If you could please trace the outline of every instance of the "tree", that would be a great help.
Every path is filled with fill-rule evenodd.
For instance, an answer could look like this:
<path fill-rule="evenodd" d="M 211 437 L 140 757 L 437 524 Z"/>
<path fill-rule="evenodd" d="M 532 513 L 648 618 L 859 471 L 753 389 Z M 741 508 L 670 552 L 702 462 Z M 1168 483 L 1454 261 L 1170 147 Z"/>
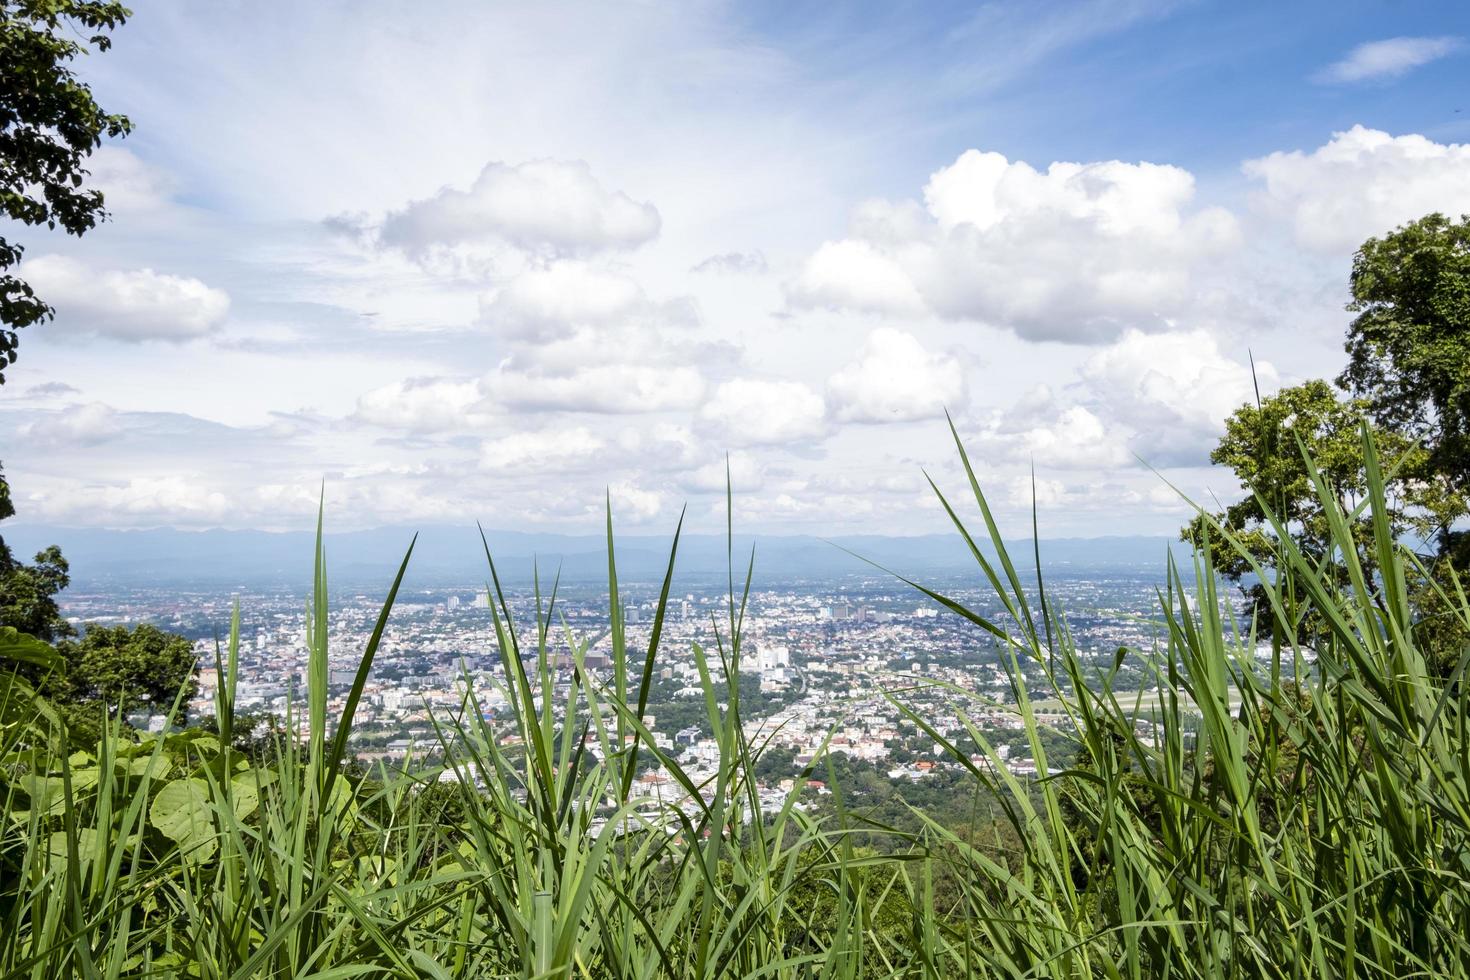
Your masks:
<path fill-rule="evenodd" d="M 1470 215 L 1455 222 L 1436 212 L 1382 237 L 1369 239 L 1354 256 L 1351 283 L 1353 301 L 1347 309 L 1357 314 L 1349 328 L 1346 349 L 1350 362 L 1336 382 L 1363 400 L 1379 429 L 1399 433 L 1422 443 L 1427 451 L 1409 476 L 1426 486 L 1426 509 L 1417 532 L 1437 544 L 1442 557 L 1456 551 L 1456 523 L 1470 512 L 1470 335 Z"/>
<path fill-rule="evenodd" d="M 1425 574 L 1410 572 L 1421 640 L 1438 670 L 1452 669 L 1467 638 L 1455 617 L 1443 615 L 1444 594 L 1454 595 L 1453 577 L 1464 580 L 1470 565 L 1470 534 L 1461 527 L 1470 507 L 1470 217 L 1455 221 L 1435 213 L 1364 243 L 1353 259 L 1349 311 L 1356 314 L 1347 334 L 1348 365 L 1336 381 L 1346 398 L 1323 381 L 1311 381 L 1240 409 L 1231 418 L 1210 460 L 1233 469 L 1251 495 L 1215 516 L 1237 534 L 1262 566 L 1270 567 L 1275 550 L 1274 532 L 1266 516 L 1267 508 L 1283 522 L 1308 558 L 1333 563 L 1325 517 L 1302 456 L 1302 448 L 1314 459 L 1330 491 L 1349 512 L 1366 488 L 1358 433 L 1365 422 L 1373 424 L 1387 471 L 1391 525 L 1403 541 L 1433 545 L 1434 553 L 1420 555 Z M 1221 571 L 1240 581 L 1250 569 L 1244 557 L 1220 550 Z M 1260 604 L 1262 589 L 1247 586 L 1265 625 L 1276 626 Z M 1186 538 L 1199 540 L 1205 522 L 1199 518 L 1183 531 Z M 1359 522 L 1360 544 L 1367 545 L 1367 518 Z M 1363 546 L 1359 559 L 1371 568 L 1371 550 Z"/>
<path fill-rule="evenodd" d="M 106 113 L 96 103 L 88 86 L 79 80 L 69 63 L 92 48 L 103 52 L 111 46 L 108 32 L 123 24 L 131 11 L 112 0 L 0 0 L 0 205 L 8 218 L 29 226 L 44 226 L 80 236 L 106 217 L 102 192 L 82 186 L 89 173 L 82 164 L 104 137 L 126 136 L 132 125 L 125 116 Z M 15 362 L 19 329 L 51 318 L 55 311 L 23 281 L 7 271 L 20 262 L 24 247 L 0 235 L 0 384 L 5 383 L 4 369 Z"/>
<path fill-rule="evenodd" d="M 1367 490 L 1361 450 L 1361 428 L 1368 415 L 1364 401 L 1343 400 L 1326 381 L 1314 380 L 1281 391 L 1255 405 L 1243 405 L 1226 421 L 1225 432 L 1209 459 L 1214 463 L 1233 469 L 1247 495 L 1213 517 L 1236 536 L 1260 565 L 1271 568 L 1278 546 L 1271 515 L 1286 528 L 1306 556 L 1318 563 L 1326 561 L 1343 568 L 1330 554 L 1328 517 L 1311 477 L 1303 451 L 1310 456 L 1338 506 L 1350 512 Z M 1238 582 L 1250 575 L 1251 563 L 1233 549 L 1217 548 L 1214 555 L 1221 573 Z M 1390 431 L 1379 436 L 1384 459 L 1423 456 L 1410 441 Z M 1261 584 L 1242 586 L 1263 629 L 1276 627 Z M 1371 528 L 1364 517 L 1353 528 L 1361 545 L 1359 558 L 1367 562 Z M 1183 530 L 1185 539 L 1201 542 L 1206 521 L 1201 515 Z M 1401 496 L 1396 496 L 1392 519 L 1400 530 L 1404 524 Z"/>
<path fill-rule="evenodd" d="M 79 641 L 65 639 L 57 648 L 67 663 L 64 675 L 53 675 L 55 687 L 44 692 L 58 702 L 82 705 L 99 704 L 119 710 L 125 715 L 141 711 L 164 712 L 183 689 L 183 703 L 187 703 L 197 692 L 196 661 L 189 640 L 145 623 L 134 628 L 89 624 Z"/>
<path fill-rule="evenodd" d="M 1423 444 L 1424 454 L 1403 476 L 1416 487 L 1420 505 L 1410 516 L 1415 537 L 1435 545 L 1435 554 L 1422 556 L 1427 574 L 1416 575 L 1410 585 L 1420 614 L 1420 639 L 1446 669 L 1453 665 L 1469 639 L 1456 618 L 1446 614 L 1446 596 L 1454 596 L 1456 577 L 1463 585 L 1470 570 L 1470 533 L 1463 525 L 1470 508 L 1470 215 L 1457 221 L 1436 212 L 1365 243 L 1355 255 L 1351 276 L 1353 321 L 1345 344 L 1350 363 L 1336 381 L 1364 401 L 1380 429 L 1398 432 Z"/>
<path fill-rule="evenodd" d="M 108 0 L 0 0 L 0 208 L 10 220 L 29 226 L 44 226 L 80 236 L 106 217 L 102 191 L 85 187 L 85 160 L 105 137 L 123 137 L 132 127 L 126 116 L 105 113 L 70 67 L 78 55 L 110 48 L 108 32 L 121 25 L 131 13 L 122 4 Z M 60 613 L 54 596 L 69 584 L 69 566 L 55 545 L 37 554 L 33 566 L 19 562 L 0 538 L 0 623 L 49 642 L 74 633 Z M 0 385 L 5 382 L 5 370 L 16 361 L 19 329 L 53 317 L 55 311 L 22 280 L 8 271 L 22 260 L 23 246 L 0 235 Z M 0 471 L 0 521 L 15 515 L 8 484 Z"/>
<path fill-rule="evenodd" d="M 11 550 L 0 537 L 0 626 L 8 626 L 47 642 L 73 635 L 74 630 L 61 614 L 55 599 L 56 594 L 69 584 L 69 565 L 57 547 L 53 545 L 36 554 L 34 565 L 27 565 L 15 559 Z M 7 481 L 0 468 L 0 521 L 13 516 L 14 510 Z"/>
<path fill-rule="evenodd" d="M 1470 215 L 1455 222 L 1436 212 L 1380 238 L 1371 238 L 1356 252 L 1351 273 L 1352 302 L 1347 309 L 1358 314 L 1349 327 L 1346 349 L 1350 359 L 1337 384 L 1367 401 L 1377 425 L 1423 440 L 1431 449 L 1428 468 L 1452 476 L 1462 488 L 1470 485 Z"/>

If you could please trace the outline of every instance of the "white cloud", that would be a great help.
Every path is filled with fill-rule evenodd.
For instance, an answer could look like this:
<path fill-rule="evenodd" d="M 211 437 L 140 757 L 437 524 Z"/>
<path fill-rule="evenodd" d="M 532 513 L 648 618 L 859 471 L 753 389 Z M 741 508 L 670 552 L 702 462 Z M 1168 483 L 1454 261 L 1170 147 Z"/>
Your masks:
<path fill-rule="evenodd" d="M 704 376 L 694 367 L 621 363 L 581 366 L 562 372 L 551 372 L 523 367 L 513 359 L 502 365 L 486 382 L 491 397 L 499 404 L 511 409 L 577 411 L 617 414 L 650 412 L 690 408 L 698 402 L 705 389 Z"/>
<path fill-rule="evenodd" d="M 678 299 L 662 303 L 652 302 L 637 282 L 627 276 L 591 267 L 581 262 L 565 261 L 521 273 L 496 292 L 481 298 L 481 323 L 515 339 L 544 340 L 566 336 L 577 326 L 611 324 L 632 318 L 654 320 L 665 326 L 689 326 L 698 321 L 692 300 Z"/>
<path fill-rule="evenodd" d="M 166 206 L 174 190 L 174 180 L 163 171 L 145 162 L 123 147 L 105 144 L 96 149 L 88 159 L 87 167 L 91 174 L 89 184 L 102 191 L 106 210 L 118 214 L 129 214 L 155 211 Z"/>
<path fill-rule="evenodd" d="M 1133 330 L 1083 361 L 1064 393 L 1040 385 L 1009 409 L 992 415 L 980 438 L 987 448 L 1016 462 L 1030 459 L 1047 468 L 1104 469 L 1133 464 L 1135 454 L 1154 466 L 1203 465 L 1229 414 L 1253 400 L 1255 387 L 1250 366 L 1223 353 L 1214 337 L 1203 329 L 1156 335 Z M 1270 363 L 1258 360 L 1254 370 L 1264 396 L 1278 387 L 1278 373 Z"/>
<path fill-rule="evenodd" d="M 31 494 L 26 511 L 44 520 L 65 520 L 88 514 L 94 522 L 97 515 L 103 515 L 102 523 L 112 526 L 167 524 L 175 526 L 207 526 L 240 516 L 241 511 L 224 491 L 204 485 L 196 479 L 173 475 L 136 477 L 110 484 L 78 483 L 50 488 L 45 494 Z"/>
<path fill-rule="evenodd" d="M 536 472 L 574 469 L 588 464 L 604 451 L 606 442 L 583 426 L 566 428 L 519 432 L 485 441 L 481 444 L 480 464 L 483 469 L 494 471 L 527 471 Z"/>
<path fill-rule="evenodd" d="M 893 314 L 912 314 L 923 310 L 923 301 L 909 276 L 899 263 L 868 242 L 846 240 L 824 243 L 805 263 L 797 279 L 788 290 L 791 303 L 801 307 L 851 308 Z"/>
<path fill-rule="evenodd" d="M 979 444 L 990 456 L 999 456 L 1018 463 L 1032 463 L 1046 469 L 1066 468 L 1085 469 L 1106 468 L 1125 464 L 1131 459 L 1126 446 L 1126 433 L 1108 425 L 1087 406 L 1061 403 L 1049 388 L 1040 385 L 1009 410 L 995 414 L 979 438 Z"/>
<path fill-rule="evenodd" d="M 686 425 L 672 422 L 656 422 L 652 425 L 640 424 L 624 426 L 616 435 L 616 445 L 623 459 L 639 459 L 645 469 L 652 468 L 680 470 L 691 465 L 699 458 L 700 443 Z"/>
<path fill-rule="evenodd" d="M 1359 125 L 1334 135 L 1329 142 L 1311 152 L 1279 152 L 1245 162 L 1243 172 L 1265 185 L 1256 200 L 1267 213 L 1285 217 L 1299 243 L 1313 250 L 1338 253 L 1352 251 L 1368 237 L 1384 234 L 1399 225 L 1437 210 L 1454 215 L 1470 212 L 1470 144 L 1439 144 L 1421 135 L 1395 136 Z"/>
<path fill-rule="evenodd" d="M 1038 476 L 1033 481 L 1029 475 L 1012 477 L 1006 484 L 1006 498 L 1012 506 L 1024 512 L 1031 509 L 1033 501 L 1045 517 L 1062 512 L 1092 514 L 1105 514 L 1121 505 L 1131 513 L 1147 512 L 1166 516 L 1166 526 L 1182 524 L 1192 510 L 1171 488 L 1149 475 L 1146 483 L 1124 483 L 1114 480 L 1085 480 L 1073 482 Z M 1042 561 L 1047 562 L 1045 543 L 1043 539 Z"/>
<path fill-rule="evenodd" d="M 768 445 L 790 443 L 819 438 L 826 433 L 825 407 L 822 397 L 800 382 L 736 379 L 721 384 L 699 411 L 699 418 L 731 445 Z"/>
<path fill-rule="evenodd" d="M 1187 171 L 1171 166 L 1113 161 L 1083 164 L 1056 162 L 1043 172 L 995 153 L 970 150 L 932 176 L 924 190 L 924 204 L 869 202 L 855 213 L 851 238 L 824 244 L 810 259 L 788 292 L 793 305 L 839 307 L 900 314 L 924 307 L 945 318 L 977 320 L 1007 327 L 1026 338 L 1095 342 L 1115 336 L 1128 326 L 1162 328 L 1196 298 L 1195 267 L 1200 259 L 1232 250 L 1239 240 L 1235 217 L 1221 208 L 1193 209 L 1194 179 Z"/>
<path fill-rule="evenodd" d="M 109 405 L 95 402 L 84 404 L 73 404 L 22 427 L 21 435 L 49 446 L 67 445 L 80 446 L 96 445 L 109 440 L 122 432 L 116 413 Z"/>
<path fill-rule="evenodd" d="M 611 503 L 614 518 L 617 522 L 639 524 L 644 523 L 659 515 L 664 508 L 664 497 L 662 493 L 640 487 L 629 481 L 622 481 L 609 486 L 608 493 Z M 602 508 L 596 508 L 595 513 L 599 515 L 603 513 Z"/>
<path fill-rule="evenodd" d="M 686 473 L 680 481 L 680 485 L 692 492 L 724 494 L 728 485 L 736 494 L 751 493 L 761 489 L 765 482 L 765 470 L 756 457 L 748 452 L 733 452 L 726 458 L 708 462 Z"/>
<path fill-rule="evenodd" d="M 162 340 L 181 341 L 207 335 L 222 323 L 231 305 L 227 294 L 193 278 L 158 273 L 149 269 L 97 271 L 78 260 L 58 255 L 45 255 L 25 261 L 22 272 L 39 297 L 56 307 L 57 316 L 52 328 L 68 333 L 102 335 L 126 341 Z"/>
<path fill-rule="evenodd" d="M 379 232 L 382 243 L 417 256 L 438 248 L 498 241 L 537 254 L 576 255 L 636 247 L 657 237 L 662 221 L 653 204 L 637 202 L 622 192 L 606 189 L 593 175 L 589 166 L 581 161 L 536 160 L 515 165 L 489 162 L 468 190 L 446 188 L 387 216 Z"/>
<path fill-rule="evenodd" d="M 1012 506 L 1019 508 L 1030 508 L 1034 502 L 1038 507 L 1056 506 L 1070 502 L 1078 495 L 1075 489 L 1070 488 L 1062 481 L 1051 478 L 1016 476 L 1007 481 L 1007 497 Z"/>
<path fill-rule="evenodd" d="M 508 342 L 509 351 L 485 378 L 484 388 L 496 404 L 509 411 L 572 411 L 622 414 L 692 409 L 705 393 L 705 381 L 699 363 L 710 352 L 688 336 L 701 322 L 694 301 L 686 296 L 655 302 L 632 277 L 576 261 L 561 261 L 517 275 L 497 291 L 482 298 L 480 321 L 497 338 Z"/>
<path fill-rule="evenodd" d="M 443 431 L 467 431 L 486 422 L 484 410 L 485 395 L 478 380 L 437 377 L 422 377 L 400 380 L 372 390 L 359 397 L 355 417 L 359 420 L 383 427 L 422 432 Z"/>
<path fill-rule="evenodd" d="M 846 422 L 904 422 L 941 416 L 946 408 L 957 409 L 964 401 L 965 389 L 962 365 L 952 356 L 930 353 L 910 333 L 887 327 L 871 331 L 856 360 L 833 375 L 828 384 L 828 402 L 835 420 Z"/>
<path fill-rule="evenodd" d="M 1093 354 L 1078 371 L 1093 399 L 1106 406 L 1107 413 L 1141 433 L 1148 433 L 1148 443 L 1174 442 L 1208 447 L 1212 438 L 1222 432 L 1224 420 L 1239 407 L 1253 401 L 1255 387 L 1249 365 L 1224 355 L 1214 337 L 1202 330 L 1150 335 L 1132 330 L 1114 344 Z M 1255 363 L 1256 378 L 1265 394 L 1276 388 L 1277 370 L 1267 361 Z"/>
<path fill-rule="evenodd" d="M 1439 37 L 1399 37 L 1365 43 L 1357 46 L 1343 59 L 1327 67 L 1316 77 L 1319 81 L 1345 83 L 1396 77 L 1455 52 L 1463 46 L 1463 41 L 1458 37 L 1443 36 Z"/>

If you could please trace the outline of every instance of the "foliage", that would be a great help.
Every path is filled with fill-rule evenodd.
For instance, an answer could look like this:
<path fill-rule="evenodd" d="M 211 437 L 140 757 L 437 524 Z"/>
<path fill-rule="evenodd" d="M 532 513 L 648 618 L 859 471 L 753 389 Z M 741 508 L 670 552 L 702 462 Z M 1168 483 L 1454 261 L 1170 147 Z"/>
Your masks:
<path fill-rule="evenodd" d="M 1267 510 L 1292 534 L 1298 549 L 1334 570 L 1339 586 L 1346 586 L 1346 563 L 1337 553 L 1302 454 L 1310 456 L 1339 503 L 1346 506 L 1357 558 L 1371 569 L 1370 522 L 1352 507 L 1364 492 L 1366 476 L 1357 445 L 1359 427 L 1372 421 L 1385 460 L 1386 516 L 1394 533 L 1407 532 L 1435 549 L 1407 570 L 1411 599 L 1420 616 L 1418 628 L 1438 670 L 1449 670 L 1470 638 L 1440 601 L 1470 569 L 1470 533 L 1461 526 L 1470 511 L 1470 217 L 1455 222 L 1435 213 L 1368 242 L 1355 254 L 1351 277 L 1353 319 L 1346 341 L 1349 363 L 1336 382 L 1350 397 L 1343 399 L 1325 382 L 1312 380 L 1236 410 L 1210 460 L 1233 469 L 1247 495 L 1219 513 L 1197 517 L 1182 533 L 1197 544 L 1211 520 L 1235 531 L 1251 555 L 1222 555 L 1219 570 L 1236 581 L 1247 579 L 1253 562 L 1270 571 L 1279 568 L 1277 540 Z M 1248 582 L 1244 588 L 1254 612 L 1270 625 L 1262 584 Z"/>
<path fill-rule="evenodd" d="M 1108 679 L 1088 686 L 1064 617 L 1038 580 L 1036 605 L 1016 574 L 967 460 L 966 470 L 999 560 L 973 555 L 1006 607 L 1006 623 L 988 620 L 948 597 L 932 596 L 1007 644 L 1017 677 L 1023 658 L 1045 672 L 1077 746 L 1077 762 L 1057 776 L 1029 785 L 1006 772 L 988 747 L 979 763 L 958 747 L 950 754 L 997 794 L 1025 852 L 1020 868 L 1003 866 L 941 826 L 932 828 L 966 859 L 967 932 L 951 951 L 969 975 L 1204 977 L 1245 976 L 1470 976 L 1470 945 L 1463 927 L 1470 912 L 1470 761 L 1463 752 L 1470 718 L 1460 676 L 1470 655 L 1461 658 L 1447 681 L 1435 675 L 1417 637 L 1406 576 L 1418 557 L 1395 541 L 1378 446 L 1366 431 L 1360 442 L 1374 573 L 1359 559 L 1351 519 L 1327 478 L 1309 461 L 1308 476 L 1347 575 L 1347 588 L 1298 545 L 1279 515 L 1265 511 L 1279 546 L 1277 575 L 1255 564 L 1274 629 L 1269 662 L 1258 661 L 1255 632 L 1239 633 L 1217 589 L 1216 554 L 1253 560 L 1250 542 L 1207 515 L 1191 575 L 1171 564 L 1158 612 L 1166 645 L 1150 660 L 1157 694 L 1120 697 Z M 1050 765 L 1029 693 L 1017 682 L 1016 703 L 1040 769 Z M 1470 602 L 1461 591 L 1443 598 L 1453 615 L 1470 627 Z M 1311 617 L 1326 625 L 1308 639 L 1297 626 Z M 969 539 L 964 523 L 945 501 L 957 529 Z"/>
<path fill-rule="evenodd" d="M 882 810 L 851 805 L 862 768 L 821 758 L 774 804 L 756 792 L 766 749 L 746 739 L 738 671 L 747 592 L 732 588 L 710 647 L 693 646 L 702 704 L 720 753 L 712 772 L 687 771 L 644 727 L 670 581 L 667 577 L 647 649 L 631 649 L 621 619 L 609 526 L 610 678 L 586 671 L 587 640 L 559 631 L 556 586 L 535 595 L 533 627 L 521 632 L 486 553 L 506 711 L 492 722 L 473 687 L 418 760 L 362 778 L 345 775 L 347 737 L 408 560 L 400 567 L 343 706 L 328 718 L 326 580 L 320 552 L 309 615 L 306 710 L 289 715 L 265 760 L 235 752 L 239 612 L 220 656 L 214 735 L 198 732 L 141 738 L 114 719 L 90 751 L 70 751 L 55 721 L 0 713 L 0 975 L 207 977 L 837 978 L 1470 976 L 1470 779 L 1465 686 L 1427 670 L 1405 583 L 1416 556 L 1396 544 L 1376 443 L 1361 436 L 1373 575 L 1357 556 L 1352 519 L 1321 469 L 1305 466 L 1328 532 L 1344 556 L 1345 588 L 1264 508 L 1280 547 L 1278 575 L 1261 577 L 1275 638 L 1269 663 L 1256 660 L 1257 636 L 1237 633 L 1217 588 L 1216 556 L 1253 560 L 1245 538 L 1207 517 L 1191 574 L 1171 564 L 1157 611 L 1161 648 L 1130 652 L 1157 691 L 1123 696 L 1072 643 L 1066 616 L 1044 586 L 1022 584 L 962 449 L 960 453 L 997 559 L 972 551 L 1007 618 L 996 622 L 937 592 L 916 586 L 976 630 L 976 643 L 998 641 L 1012 673 L 1012 710 L 1044 779 L 1013 776 L 972 717 L 997 705 L 967 690 L 946 687 L 965 734 L 952 739 L 896 690 L 891 700 L 951 760 L 953 789 L 975 801 L 966 817 L 938 819 L 924 799 L 885 798 Z M 1037 719 L 1022 660 L 1041 668 L 1059 730 Z M 815 765 L 829 783 L 831 808 L 809 807 Z M 1470 625 L 1470 601 L 1460 592 L 1443 594 L 1445 611 Z M 1301 605 L 1313 606 L 1325 629 L 1306 647 Z M 974 540 L 949 498 L 940 497 L 960 534 Z M 650 759 L 663 782 L 636 779 Z M 574 664 L 568 685 L 553 662 Z"/>
<path fill-rule="evenodd" d="M 1346 347 L 1350 360 L 1337 383 L 1362 399 L 1380 430 L 1395 431 L 1419 442 L 1425 451 L 1403 469 L 1401 481 L 1415 490 L 1418 506 L 1408 514 L 1417 537 L 1437 547 L 1410 579 L 1415 606 L 1425 613 L 1421 630 L 1427 642 L 1440 650 L 1458 651 L 1470 637 L 1444 609 L 1439 596 L 1470 573 L 1470 533 L 1463 524 L 1470 511 L 1470 215 L 1455 221 L 1437 212 L 1365 243 L 1355 256 L 1351 279 L 1353 301 L 1348 309 L 1357 314 L 1350 327 Z"/>
<path fill-rule="evenodd" d="M 56 647 L 66 663 L 66 670 L 43 689 L 54 701 L 78 704 L 103 704 L 125 716 L 141 711 L 163 713 L 178 696 L 186 703 L 196 693 L 195 659 L 191 643 L 180 635 L 167 633 L 147 623 L 132 627 L 89 624 L 79 640 L 64 640 Z"/>
<path fill-rule="evenodd" d="M 1454 221 L 1437 212 L 1367 242 L 1356 252 L 1351 273 L 1352 304 L 1347 309 L 1358 314 L 1350 326 L 1346 346 L 1350 361 L 1337 383 L 1365 400 L 1379 429 L 1396 432 L 1424 442 L 1429 452 L 1414 470 L 1422 479 L 1444 479 L 1459 496 L 1457 517 L 1464 514 L 1470 487 L 1470 215 Z"/>
<path fill-rule="evenodd" d="M 1289 531 L 1298 550 L 1326 568 L 1339 585 L 1346 585 L 1346 570 L 1331 531 L 1331 511 L 1323 506 L 1314 486 L 1313 468 L 1331 492 L 1333 508 L 1352 513 L 1367 491 L 1361 448 L 1361 429 L 1366 417 L 1366 402 L 1342 400 L 1325 381 L 1314 380 L 1282 390 L 1254 405 L 1243 405 L 1226 421 L 1224 433 L 1209 460 L 1233 470 L 1246 496 L 1218 513 L 1198 515 L 1184 531 L 1185 538 L 1199 545 L 1214 522 L 1230 529 L 1245 546 L 1244 552 L 1219 555 L 1216 569 L 1234 581 L 1249 580 L 1254 566 L 1275 567 L 1281 544 L 1275 538 L 1277 522 Z M 1380 434 L 1380 444 L 1389 457 L 1413 464 L 1425 454 L 1400 434 Z M 1357 516 L 1349 522 L 1357 559 L 1371 562 L 1372 520 Z M 1267 627 L 1272 623 L 1265 583 L 1257 581 L 1242 586 L 1254 612 Z M 1396 536 L 1404 529 L 1404 500 L 1392 500 L 1386 515 Z"/>
<path fill-rule="evenodd" d="M 33 565 L 28 565 L 15 559 L 11 550 L 0 537 L 0 626 L 8 626 L 46 641 L 53 641 L 73 634 L 73 629 L 61 614 L 55 599 L 56 594 L 69 584 L 69 565 L 57 546 L 51 546 L 36 554 Z M 0 468 L 0 521 L 15 515 L 8 483 Z"/>
<path fill-rule="evenodd" d="M 132 128 L 125 116 L 103 112 L 70 63 L 91 49 L 106 51 L 112 42 L 108 33 L 122 24 L 131 12 L 114 0 L 3 0 L 0 4 L 0 205 L 8 219 L 30 226 L 43 225 L 80 236 L 106 217 L 102 192 L 82 186 L 88 173 L 83 163 L 104 137 L 122 137 Z M 6 272 L 20 261 L 24 246 L 0 236 L 0 385 L 5 381 L 4 369 L 15 362 L 19 329 L 49 318 L 55 313 L 23 280 Z"/>

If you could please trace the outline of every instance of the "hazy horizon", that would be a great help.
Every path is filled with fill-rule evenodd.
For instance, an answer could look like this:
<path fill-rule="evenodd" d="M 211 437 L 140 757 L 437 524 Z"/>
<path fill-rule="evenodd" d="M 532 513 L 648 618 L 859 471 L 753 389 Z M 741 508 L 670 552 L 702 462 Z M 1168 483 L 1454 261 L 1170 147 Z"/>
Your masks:
<path fill-rule="evenodd" d="M 73 563 L 73 591 L 138 586 L 307 583 L 314 552 L 314 532 L 296 531 L 59 528 L 33 525 L 7 528 L 6 541 L 21 555 L 57 543 Z M 829 580 L 886 574 L 872 563 L 906 575 L 974 574 L 974 559 L 958 534 L 811 536 L 737 533 L 734 538 L 735 571 L 742 576 L 753 547 L 758 581 Z M 340 585 L 381 584 L 391 576 L 409 543 L 417 539 L 409 580 L 417 585 L 474 584 L 485 578 L 484 548 L 474 524 L 379 528 L 323 534 L 330 579 Z M 535 567 L 571 582 L 606 582 L 606 535 L 507 531 L 486 528 L 486 539 L 503 576 L 527 580 Z M 1183 549 L 1175 538 L 1109 535 L 1089 538 L 1046 538 L 1040 541 L 1043 565 L 1054 573 L 1135 571 L 1161 575 L 1167 551 Z M 621 578 L 632 583 L 659 580 L 666 570 L 673 527 L 664 533 L 616 534 L 615 546 Z M 696 583 L 726 575 L 728 542 L 724 535 L 685 528 L 680 540 L 677 580 Z M 1031 538 L 1018 536 L 1006 539 L 1019 565 L 1034 565 Z"/>

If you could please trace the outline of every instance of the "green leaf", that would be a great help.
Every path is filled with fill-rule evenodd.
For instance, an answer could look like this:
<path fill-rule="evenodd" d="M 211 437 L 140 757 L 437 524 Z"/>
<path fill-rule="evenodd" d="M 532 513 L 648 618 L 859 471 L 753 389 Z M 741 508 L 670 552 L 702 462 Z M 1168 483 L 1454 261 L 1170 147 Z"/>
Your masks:
<path fill-rule="evenodd" d="M 0 626 L 0 658 L 31 664 L 45 668 L 59 668 L 63 663 L 63 658 L 55 649 L 43 641 L 9 626 Z"/>
<path fill-rule="evenodd" d="M 149 811 L 149 823 L 162 834 L 179 844 L 182 853 L 195 860 L 206 859 L 213 854 L 216 847 L 215 829 L 208 783 L 200 779 L 183 779 L 171 782 L 162 787 L 155 797 Z"/>
<path fill-rule="evenodd" d="M 47 842 L 48 859 L 54 871 L 65 867 L 68 856 L 68 834 L 62 830 L 49 835 Z M 77 835 L 77 851 L 79 859 L 84 863 L 89 860 L 96 850 L 97 842 L 97 831 L 90 828 L 82 828 L 75 831 Z"/>
<path fill-rule="evenodd" d="M 230 797 L 234 813 L 237 819 L 244 819 L 254 812 L 258 807 L 261 788 L 271 783 L 275 775 L 269 771 L 247 770 L 236 775 L 230 781 Z"/>

